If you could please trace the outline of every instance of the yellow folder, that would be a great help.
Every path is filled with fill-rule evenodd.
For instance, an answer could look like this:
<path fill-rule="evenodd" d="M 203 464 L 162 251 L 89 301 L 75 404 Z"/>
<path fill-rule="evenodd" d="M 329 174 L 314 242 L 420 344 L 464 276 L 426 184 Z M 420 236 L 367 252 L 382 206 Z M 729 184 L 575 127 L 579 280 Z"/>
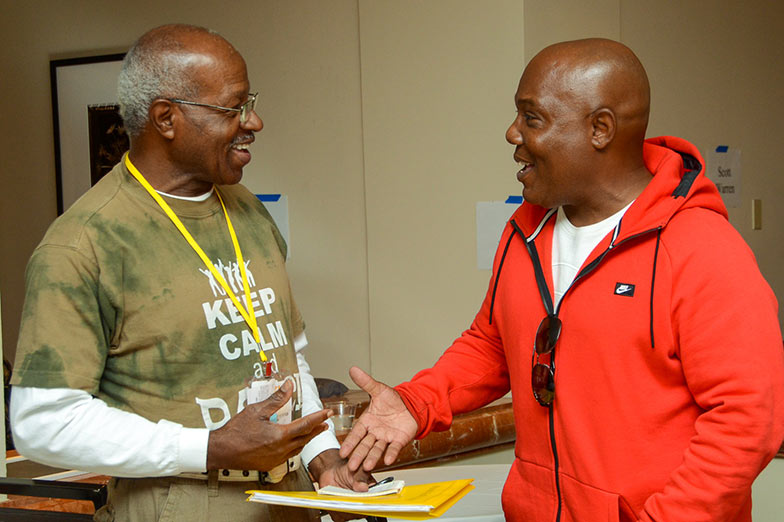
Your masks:
<path fill-rule="evenodd" d="M 406 486 L 397 494 L 378 497 L 355 497 L 328 495 L 321 495 L 313 491 L 283 492 L 256 490 L 246 491 L 249 495 L 248 501 L 299 507 L 304 507 L 369 515 L 381 516 L 412 520 L 427 520 L 439 517 L 475 487 L 471 484 L 473 479 L 458 480 L 417 485 Z"/>

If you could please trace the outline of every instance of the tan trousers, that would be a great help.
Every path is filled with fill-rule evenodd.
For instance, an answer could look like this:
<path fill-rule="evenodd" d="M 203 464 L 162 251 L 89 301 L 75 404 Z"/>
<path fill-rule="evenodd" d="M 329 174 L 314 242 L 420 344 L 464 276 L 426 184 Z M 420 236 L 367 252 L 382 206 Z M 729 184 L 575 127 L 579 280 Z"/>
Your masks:
<path fill-rule="evenodd" d="M 109 484 L 107 505 L 96 512 L 94 520 L 98 522 L 182 522 L 239 522 L 250 521 L 311 522 L 321 520 L 317 511 L 247 502 L 246 490 L 259 489 L 284 491 L 289 490 L 312 490 L 312 484 L 305 469 L 301 469 L 287 475 L 280 483 L 262 486 L 257 482 L 239 482 L 198 480 L 172 477 L 133 479 L 127 478 L 113 478 Z"/>

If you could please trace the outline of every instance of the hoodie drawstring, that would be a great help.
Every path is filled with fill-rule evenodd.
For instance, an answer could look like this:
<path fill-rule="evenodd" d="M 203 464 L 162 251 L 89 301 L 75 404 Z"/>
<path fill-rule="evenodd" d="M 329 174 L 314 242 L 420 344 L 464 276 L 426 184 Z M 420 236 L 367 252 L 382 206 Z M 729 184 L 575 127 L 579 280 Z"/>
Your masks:
<path fill-rule="evenodd" d="M 653 261 L 650 300 L 650 326 L 651 348 L 655 349 L 653 313 L 654 315 L 654 294 L 656 271 L 658 253 L 662 228 L 660 226 L 657 230 L 657 235 Z"/>
<path fill-rule="evenodd" d="M 498 285 L 502 269 L 507 253 L 510 244 L 516 232 L 516 228 L 512 228 L 511 233 L 504 248 L 504 249 L 499 265 L 494 284 L 489 313 L 489 324 L 492 325 L 494 304 Z"/>

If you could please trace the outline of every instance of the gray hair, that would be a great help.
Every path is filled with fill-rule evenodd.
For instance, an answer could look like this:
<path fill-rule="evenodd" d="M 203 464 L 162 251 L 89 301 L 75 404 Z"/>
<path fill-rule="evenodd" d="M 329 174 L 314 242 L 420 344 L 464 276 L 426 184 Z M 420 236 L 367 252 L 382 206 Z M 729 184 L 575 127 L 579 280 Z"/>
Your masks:
<path fill-rule="evenodd" d="M 198 97 L 201 86 L 198 78 L 190 73 L 188 56 L 194 52 L 193 46 L 186 46 L 182 37 L 198 34 L 223 39 L 215 32 L 201 27 L 175 24 L 156 28 L 143 35 L 135 42 L 124 57 L 121 72 L 118 79 L 118 96 L 120 111 L 128 135 L 133 139 L 141 134 L 149 120 L 148 111 L 153 101 L 160 98 L 179 98 L 194 99 Z"/>

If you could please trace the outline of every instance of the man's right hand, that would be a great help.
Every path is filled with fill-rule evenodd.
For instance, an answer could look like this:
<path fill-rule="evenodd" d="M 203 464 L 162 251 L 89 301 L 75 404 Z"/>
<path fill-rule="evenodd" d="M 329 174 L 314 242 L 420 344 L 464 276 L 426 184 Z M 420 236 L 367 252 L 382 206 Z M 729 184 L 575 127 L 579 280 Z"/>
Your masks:
<path fill-rule="evenodd" d="M 246 406 L 243 411 L 233 417 L 222 427 L 210 432 L 207 455 L 207 470 L 228 469 L 268 471 L 299 453 L 304 445 L 314 437 L 329 427 L 324 422 L 330 415 L 330 410 L 322 410 L 296 420 L 288 424 L 277 424 L 268 419 L 286 403 L 292 395 L 292 384 L 287 381 L 281 388 L 264 401 Z"/>
<path fill-rule="evenodd" d="M 408 410 L 397 392 L 392 388 L 374 379 L 364 371 L 356 367 L 352 367 L 349 372 L 352 379 L 356 384 L 370 395 L 370 402 L 367 408 L 355 423 L 351 431 L 344 440 L 340 450 L 340 455 L 343 459 L 350 455 L 348 466 L 351 471 L 356 471 L 362 465 L 366 471 L 372 471 L 383 454 L 384 456 L 384 465 L 392 465 L 402 448 L 412 440 L 418 431 L 418 424 Z"/>

